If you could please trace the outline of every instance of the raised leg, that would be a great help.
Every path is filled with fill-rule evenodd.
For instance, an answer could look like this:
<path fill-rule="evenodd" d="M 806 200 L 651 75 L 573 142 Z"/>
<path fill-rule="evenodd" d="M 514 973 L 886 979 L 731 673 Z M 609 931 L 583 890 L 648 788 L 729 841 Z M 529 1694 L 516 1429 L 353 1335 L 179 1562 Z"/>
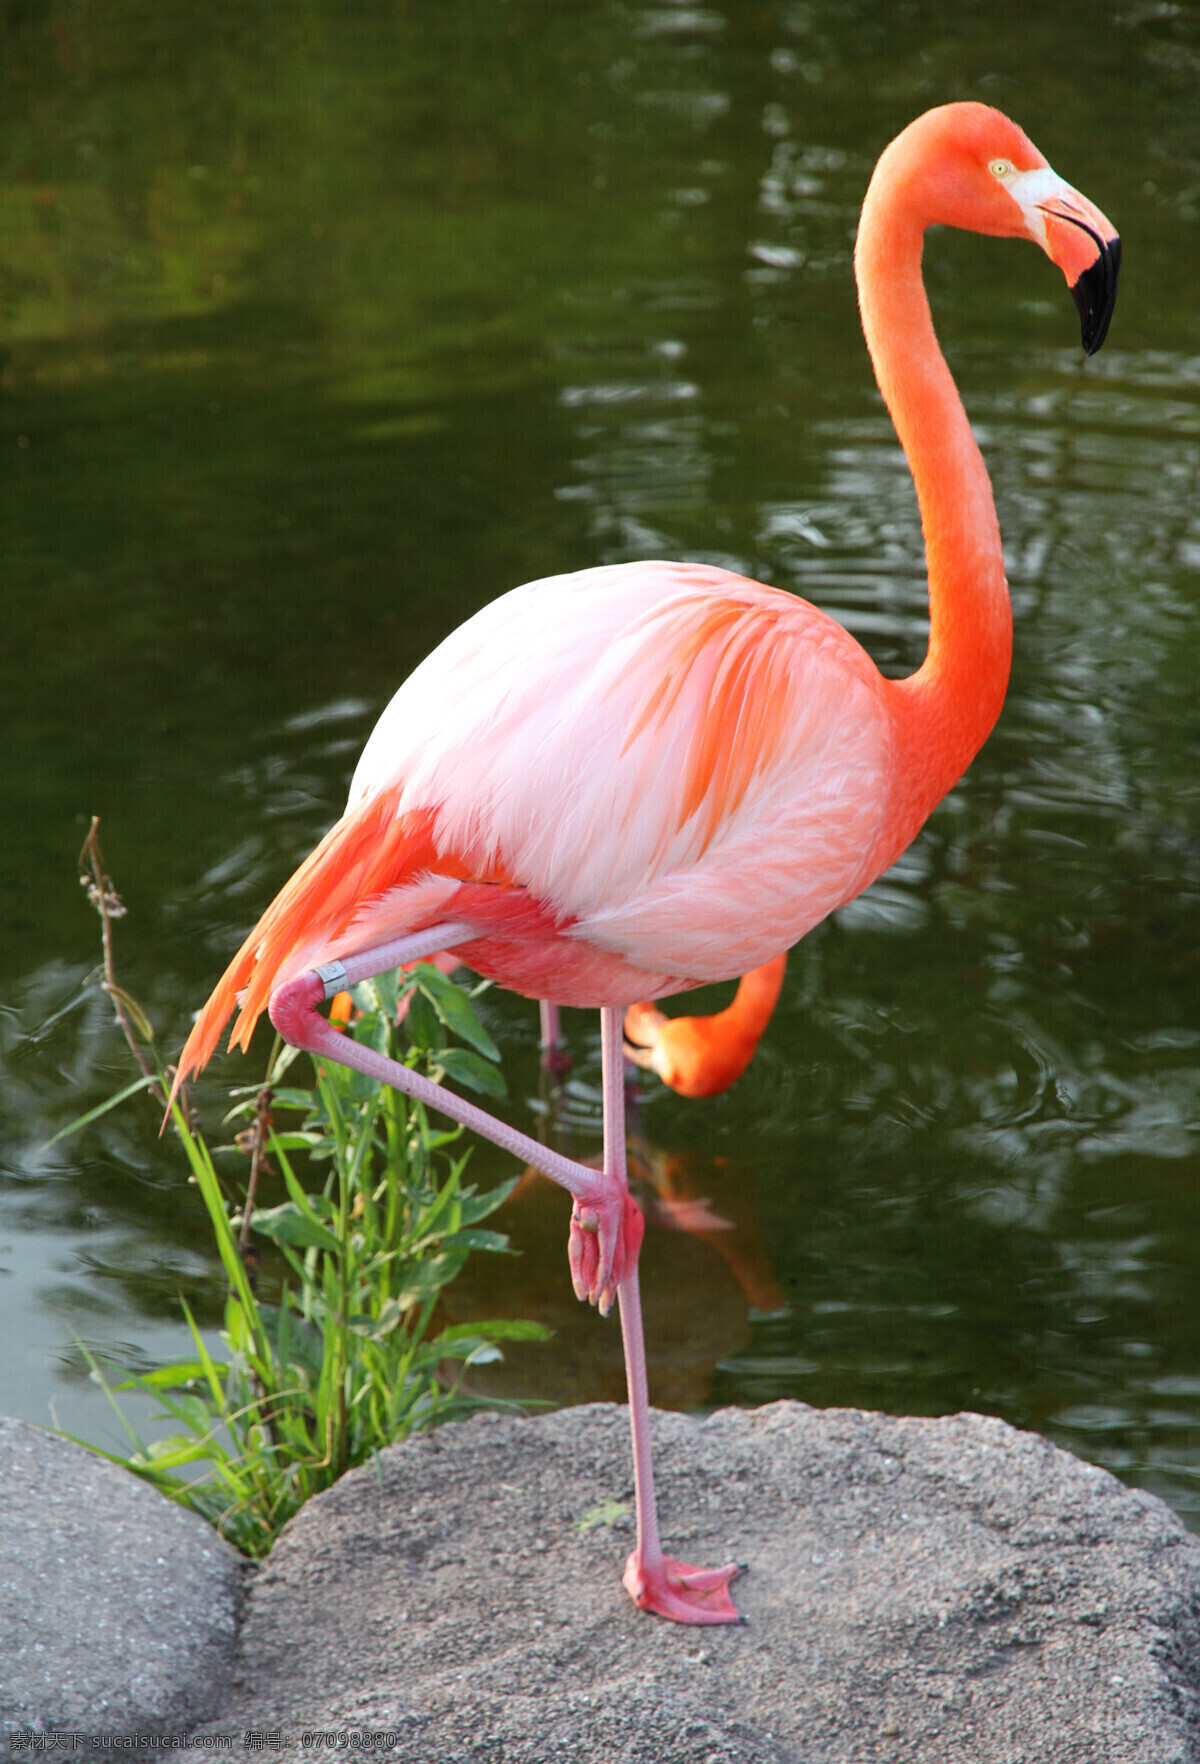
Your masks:
<path fill-rule="evenodd" d="M 286 1041 L 313 1054 L 350 1067 L 391 1086 L 477 1132 L 565 1187 L 575 1197 L 579 1229 L 587 1234 L 588 1255 L 575 1274 L 577 1295 L 598 1305 L 604 1315 L 611 1309 L 627 1259 L 632 1207 L 640 1240 L 641 1217 L 625 1190 L 605 1174 L 559 1154 L 419 1074 L 342 1034 L 317 1012 L 317 1005 L 360 981 L 471 939 L 477 934 L 469 924 L 446 923 L 301 974 L 279 987 L 270 999 L 270 1019 Z"/>

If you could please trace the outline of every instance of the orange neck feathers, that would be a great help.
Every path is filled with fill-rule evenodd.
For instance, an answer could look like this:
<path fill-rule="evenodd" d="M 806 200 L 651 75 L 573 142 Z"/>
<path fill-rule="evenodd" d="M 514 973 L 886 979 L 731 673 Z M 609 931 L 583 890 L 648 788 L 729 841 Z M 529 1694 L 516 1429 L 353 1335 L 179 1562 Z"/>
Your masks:
<path fill-rule="evenodd" d="M 771 1016 L 783 982 L 787 952 L 742 977 L 731 1005 L 712 1016 L 668 1018 L 649 1003 L 631 1006 L 625 1016 L 626 1053 L 638 1064 L 657 1073 L 663 1081 L 680 1094 L 693 1098 L 715 1096 L 729 1087 L 747 1067 Z"/>
<path fill-rule="evenodd" d="M 1002 707 L 1011 661 L 1012 623 L 999 529 L 988 474 L 935 334 L 921 272 L 923 233 L 931 220 L 921 133 L 914 128 L 897 139 L 880 159 L 864 203 L 855 256 L 862 322 L 875 373 L 914 478 L 926 548 L 930 613 L 930 640 L 926 660 L 915 676 L 887 684 L 886 696 L 897 733 L 897 779 L 887 861 L 896 856 L 981 747 Z"/>

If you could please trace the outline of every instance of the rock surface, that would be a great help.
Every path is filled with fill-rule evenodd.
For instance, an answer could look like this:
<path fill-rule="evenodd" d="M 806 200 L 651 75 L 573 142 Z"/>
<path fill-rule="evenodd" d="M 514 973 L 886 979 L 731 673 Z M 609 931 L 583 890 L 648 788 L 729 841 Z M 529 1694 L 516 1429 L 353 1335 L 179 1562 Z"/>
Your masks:
<path fill-rule="evenodd" d="M 76 1732 L 85 1736 L 180 1733 L 222 1707 L 234 1650 L 244 1574 L 241 1559 L 216 1537 L 209 1525 L 117 1466 L 19 1420 L 0 1417 L 0 1741 L 28 1730 Z"/>
<path fill-rule="evenodd" d="M 1002 1422 L 973 1415 L 910 1420 L 782 1403 L 754 1411 L 722 1411 L 702 1423 L 675 1413 L 653 1416 L 665 1547 L 701 1565 L 734 1557 L 750 1564 L 734 1589 L 747 1626 L 685 1630 L 635 1611 L 619 1584 L 631 1526 L 611 1505 L 632 1498 L 626 1412 L 603 1404 L 521 1421 L 482 1417 L 391 1449 L 311 1503 L 287 1529 L 250 1590 L 232 1701 L 208 1732 L 309 1747 L 340 1735 L 396 1736 L 388 1756 L 412 1764 L 610 1764 L 638 1759 L 660 1764 L 909 1764 L 1180 1764 L 1200 1756 L 1200 1546 L 1159 1501 Z"/>

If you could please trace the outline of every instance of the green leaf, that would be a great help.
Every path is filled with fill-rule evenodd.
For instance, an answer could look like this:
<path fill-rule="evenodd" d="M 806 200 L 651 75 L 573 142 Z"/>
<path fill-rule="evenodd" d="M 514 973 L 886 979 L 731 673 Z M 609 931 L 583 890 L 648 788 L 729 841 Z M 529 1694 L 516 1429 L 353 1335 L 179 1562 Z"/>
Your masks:
<path fill-rule="evenodd" d="M 238 1297 L 245 1310 L 248 1327 L 257 1328 L 257 1307 L 230 1223 L 224 1199 L 208 1147 L 200 1135 L 193 1135 L 178 1101 L 171 1103 L 171 1115 L 209 1215 L 223 1265 L 232 1290 Z"/>
<path fill-rule="evenodd" d="M 459 1253 L 442 1254 L 417 1264 L 405 1276 L 396 1297 L 399 1308 L 406 1311 L 416 1304 L 439 1297 L 443 1288 L 458 1272 L 466 1258 L 466 1250 Z"/>
<path fill-rule="evenodd" d="M 628 1514 L 630 1504 L 608 1497 L 582 1515 L 575 1521 L 575 1527 L 578 1532 L 585 1533 L 601 1525 L 608 1526 L 614 1525 Z"/>
<path fill-rule="evenodd" d="M 443 1238 L 443 1247 L 448 1250 L 458 1248 L 480 1250 L 496 1253 L 509 1253 L 509 1239 L 507 1234 L 477 1229 L 457 1230 Z"/>
<path fill-rule="evenodd" d="M 180 1393 L 168 1401 L 169 1412 L 178 1420 L 182 1421 L 195 1435 L 203 1435 L 210 1431 L 214 1421 L 209 1406 L 203 1397 L 194 1394 Z"/>
<path fill-rule="evenodd" d="M 256 1209 L 250 1219 L 251 1229 L 265 1236 L 271 1241 L 296 1247 L 316 1247 L 335 1255 L 339 1249 L 338 1237 L 310 1210 L 302 1211 L 294 1202 L 290 1201 L 269 1209 Z"/>
<path fill-rule="evenodd" d="M 476 1054 L 465 1049 L 443 1048 L 430 1055 L 431 1061 L 448 1076 L 478 1093 L 499 1098 L 507 1095 L 505 1080 L 499 1069 Z"/>
<path fill-rule="evenodd" d="M 386 1054 L 389 1049 L 391 1026 L 390 1019 L 382 1008 L 372 1012 L 364 1012 L 352 1026 L 353 1039 L 361 1045 L 367 1046 L 376 1052 Z"/>
<path fill-rule="evenodd" d="M 397 1008 L 399 995 L 403 982 L 398 970 L 390 970 L 374 977 L 372 984 L 376 999 L 376 1008 L 387 1022 L 394 1021 Z"/>
<path fill-rule="evenodd" d="M 500 1340 L 547 1340 L 553 1335 L 553 1331 L 533 1320 L 519 1319 L 489 1320 L 467 1325 L 453 1325 L 442 1331 L 436 1339 L 435 1345 L 468 1337 L 488 1337 Z"/>
<path fill-rule="evenodd" d="M 412 993 L 408 1010 L 403 1027 L 410 1043 L 424 1052 L 429 1052 L 436 1048 L 443 1037 L 438 1012 L 422 987 Z"/>
<path fill-rule="evenodd" d="M 316 1209 L 318 1205 L 328 1208 L 329 1203 L 322 1197 L 310 1197 L 299 1183 L 279 1136 L 272 1130 L 270 1145 L 275 1154 L 293 1205 L 313 1226 L 328 1231 L 319 1218 Z M 335 1251 L 340 1248 L 336 1238 L 330 1233 Z"/>
<path fill-rule="evenodd" d="M 112 998 L 123 1006 L 144 1041 L 151 1044 L 154 1040 L 154 1029 L 139 1003 L 121 986 L 113 982 L 104 982 L 103 988 Z"/>
<path fill-rule="evenodd" d="M 463 1359 L 477 1365 L 497 1362 L 503 1360 L 503 1355 L 499 1347 L 477 1335 L 445 1345 L 443 1357 L 447 1359 Z"/>
<path fill-rule="evenodd" d="M 417 1221 L 412 1234 L 414 1244 L 420 1244 L 459 1228 L 461 1221 L 460 1185 L 456 1171 L 447 1179 L 434 1199 Z"/>
<path fill-rule="evenodd" d="M 133 1095 L 154 1085 L 159 1081 L 152 1075 L 147 1075 L 133 1082 L 105 1101 L 76 1119 L 56 1133 L 46 1144 L 45 1149 L 49 1148 L 105 1114 Z"/>
<path fill-rule="evenodd" d="M 130 1378 L 128 1383 L 117 1388 L 140 1388 L 151 1391 L 173 1390 L 178 1391 L 205 1378 L 205 1367 L 201 1361 L 193 1360 L 159 1366 Z"/>
<path fill-rule="evenodd" d="M 469 1191 L 461 1194 L 461 1221 L 464 1226 L 472 1225 L 494 1212 L 507 1200 L 521 1179 L 519 1175 L 482 1194 Z"/>
<path fill-rule="evenodd" d="M 147 1451 L 146 1456 L 149 1463 L 164 1468 L 167 1463 L 176 1464 L 193 1461 L 197 1455 L 197 1443 L 194 1438 L 184 1435 L 168 1435 L 152 1442 Z"/>
<path fill-rule="evenodd" d="M 311 1110 L 315 1104 L 315 1097 L 313 1091 L 292 1087 L 282 1087 L 273 1091 L 272 1106 L 293 1109 Z"/>
<path fill-rule="evenodd" d="M 241 1350 L 246 1344 L 248 1336 L 245 1309 L 237 1295 L 231 1293 L 226 1296 L 223 1320 L 223 1333 L 231 1347 L 236 1351 Z"/>
<path fill-rule="evenodd" d="M 498 1062 L 501 1057 L 498 1048 L 479 1020 L 465 992 L 432 965 L 423 964 L 416 970 L 419 991 L 429 999 L 441 1019 L 451 1031 L 489 1059 Z"/>
<path fill-rule="evenodd" d="M 214 1362 L 204 1341 L 192 1312 L 186 1301 L 181 1297 L 181 1305 L 213 1400 L 218 1409 L 223 1405 L 223 1394 L 221 1380 L 229 1375 L 227 1366 Z"/>
<path fill-rule="evenodd" d="M 433 1128 L 429 1128 L 423 1137 L 424 1148 L 430 1152 L 437 1150 L 460 1139 L 465 1131 L 461 1124 L 450 1128 L 441 1130 Z"/>
<path fill-rule="evenodd" d="M 277 1036 L 267 1077 L 267 1083 L 274 1087 L 298 1057 L 302 1050 L 298 1047 L 287 1043 Z"/>
<path fill-rule="evenodd" d="M 365 1014 L 377 1013 L 382 1009 L 378 983 L 383 978 L 382 974 L 359 982 L 349 988 L 354 1005 L 359 1012 Z"/>
<path fill-rule="evenodd" d="M 256 1113 L 256 1104 L 257 1088 L 254 1094 L 244 1101 L 236 1104 L 222 1117 L 221 1126 L 226 1126 L 235 1120 L 254 1117 Z M 215 1149 L 222 1150 L 233 1149 L 227 1146 L 222 1146 Z"/>
<path fill-rule="evenodd" d="M 403 1321 L 403 1312 L 396 1297 L 390 1295 L 383 1303 L 368 1332 L 372 1340 L 379 1341 L 391 1334 Z"/>

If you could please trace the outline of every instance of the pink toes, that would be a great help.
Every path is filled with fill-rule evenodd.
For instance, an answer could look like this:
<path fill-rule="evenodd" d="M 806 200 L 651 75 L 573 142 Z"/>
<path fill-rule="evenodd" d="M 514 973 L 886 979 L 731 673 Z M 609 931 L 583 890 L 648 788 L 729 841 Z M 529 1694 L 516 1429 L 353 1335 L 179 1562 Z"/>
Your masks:
<path fill-rule="evenodd" d="M 614 1182 L 611 1193 L 606 1193 L 596 1202 L 586 1204 L 576 1201 L 572 1211 L 569 1241 L 569 1262 L 576 1298 L 596 1303 L 602 1315 L 607 1315 L 616 1297 L 619 1283 L 636 1265 L 644 1231 L 644 1217 L 625 1186 Z"/>
<path fill-rule="evenodd" d="M 695 1625 L 743 1623 L 729 1592 L 729 1583 L 742 1569 L 742 1564 L 732 1563 L 713 1569 L 700 1569 L 664 1556 L 654 1567 L 643 1565 L 636 1550 L 629 1556 L 622 1582 L 636 1605 L 670 1620 Z"/>

